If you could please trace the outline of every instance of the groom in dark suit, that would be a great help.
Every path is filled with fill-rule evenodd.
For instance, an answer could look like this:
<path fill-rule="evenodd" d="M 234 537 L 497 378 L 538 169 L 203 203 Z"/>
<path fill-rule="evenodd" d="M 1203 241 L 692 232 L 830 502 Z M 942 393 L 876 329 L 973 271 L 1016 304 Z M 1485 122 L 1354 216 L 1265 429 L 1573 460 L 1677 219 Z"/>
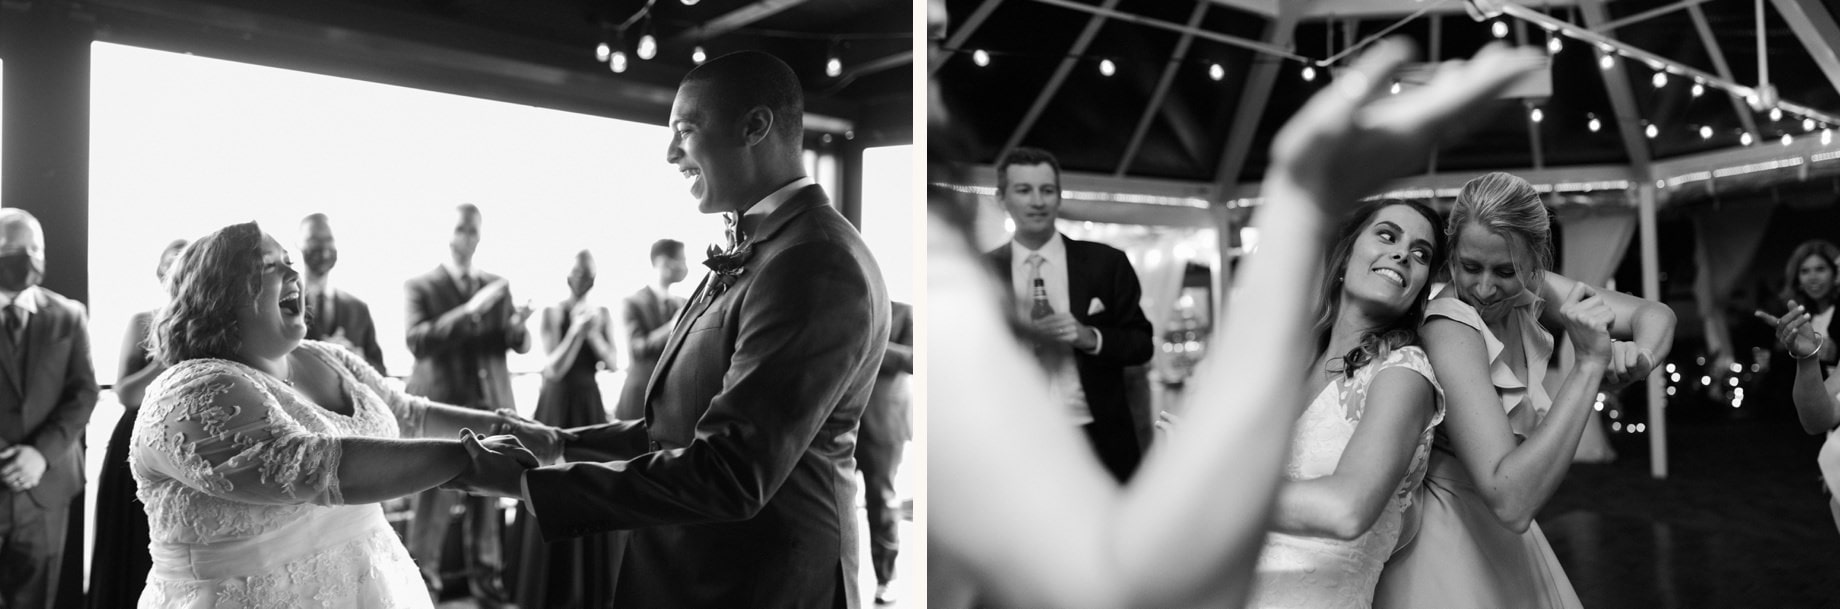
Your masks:
<path fill-rule="evenodd" d="M 459 483 L 482 493 L 524 497 L 546 539 L 633 528 L 615 596 L 624 607 L 856 608 L 860 603 L 853 451 L 858 427 L 890 333 L 890 306 L 879 270 L 859 235 L 804 172 L 801 161 L 803 93 L 787 64 L 762 52 L 740 52 L 709 61 L 683 77 L 670 113 L 672 136 L 666 159 L 685 175 L 701 212 L 727 214 L 737 243 L 704 262 L 711 269 L 680 315 L 647 389 L 644 419 L 576 429 L 570 448 L 612 456 L 601 462 L 578 462 L 524 471 L 502 454 L 475 451 L 471 476 Z"/>
<path fill-rule="evenodd" d="M 481 211 L 472 204 L 457 205 L 447 262 L 405 283 L 407 344 L 416 361 L 405 391 L 443 403 L 488 411 L 515 408 L 505 352 L 527 353 L 531 342 L 525 323 L 531 309 L 513 305 L 506 279 L 477 269 L 473 263 L 483 224 Z M 447 490 L 431 489 L 417 496 L 406 545 L 419 565 L 432 593 L 438 598 L 443 584 L 440 574 L 447 531 L 455 504 L 464 504 L 463 546 L 471 594 L 480 607 L 501 607 L 510 601 L 502 581 L 502 514 L 496 499 L 464 496 Z"/>
<path fill-rule="evenodd" d="M 71 527 L 69 507 L 84 487 L 83 434 L 99 394 L 92 365 L 85 309 L 79 304 L 38 285 L 44 272 L 43 229 L 30 213 L 14 208 L 0 210 L 0 607 L 52 607 L 56 597 L 67 533 Z"/>
<path fill-rule="evenodd" d="M 1120 482 L 1128 481 L 1143 455 L 1127 398 L 1124 368 L 1145 363 L 1152 357 L 1152 327 L 1140 308 L 1141 287 L 1125 253 L 1106 245 L 1064 238 L 1055 228 L 1060 208 L 1059 164 L 1049 152 L 1031 148 L 1017 148 L 998 162 L 999 198 L 1016 226 L 1012 241 L 986 254 L 989 263 L 1004 283 L 1012 286 L 1023 314 L 1046 339 L 1072 357 L 1047 358 L 1062 364 L 1050 372 L 1055 400 L 1066 405 L 1076 424 L 1080 425 L 1103 463 Z M 1038 295 L 1033 284 L 1040 278 L 1044 288 Z"/>

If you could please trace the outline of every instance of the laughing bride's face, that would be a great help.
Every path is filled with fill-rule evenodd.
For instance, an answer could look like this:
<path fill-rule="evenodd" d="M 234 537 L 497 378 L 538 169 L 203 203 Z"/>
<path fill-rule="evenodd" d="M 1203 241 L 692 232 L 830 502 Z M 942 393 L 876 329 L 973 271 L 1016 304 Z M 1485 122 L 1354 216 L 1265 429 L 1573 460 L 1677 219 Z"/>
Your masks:
<path fill-rule="evenodd" d="M 292 351 L 304 337 L 306 329 L 300 275 L 293 267 L 287 251 L 270 236 L 264 234 L 261 249 L 260 281 L 252 305 L 237 308 L 240 347 L 238 352 L 247 357 L 275 358 Z"/>

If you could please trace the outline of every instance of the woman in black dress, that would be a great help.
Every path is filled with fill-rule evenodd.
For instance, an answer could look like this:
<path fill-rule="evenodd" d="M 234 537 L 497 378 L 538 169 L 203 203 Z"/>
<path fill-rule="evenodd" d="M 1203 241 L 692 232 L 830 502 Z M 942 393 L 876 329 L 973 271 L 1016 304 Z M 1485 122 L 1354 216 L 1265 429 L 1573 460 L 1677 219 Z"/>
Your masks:
<path fill-rule="evenodd" d="M 542 372 L 544 378 L 534 418 L 549 425 L 568 428 L 605 423 L 609 419 L 595 374 L 603 363 L 610 370 L 616 367 L 614 325 L 607 308 L 590 302 L 585 298 L 597 278 L 593 256 L 584 249 L 575 256 L 575 263 L 567 279 L 571 296 L 543 311 L 541 333 L 548 358 Z M 625 532 L 606 533 L 545 544 L 527 511 L 521 511 L 515 534 L 519 548 L 514 595 L 520 607 L 601 609 L 610 606 Z"/>
<path fill-rule="evenodd" d="M 98 480 L 95 541 L 87 598 L 90 609 L 132 608 L 136 606 L 151 566 L 148 523 L 143 504 L 136 496 L 136 485 L 128 466 L 128 447 L 134 423 L 146 388 L 167 367 L 147 352 L 146 341 L 153 311 L 143 311 L 132 316 L 120 353 L 119 371 L 114 389 L 125 411 L 110 437 Z M 156 272 L 163 285 L 170 265 L 188 242 L 180 238 L 168 244 L 161 254 Z"/>

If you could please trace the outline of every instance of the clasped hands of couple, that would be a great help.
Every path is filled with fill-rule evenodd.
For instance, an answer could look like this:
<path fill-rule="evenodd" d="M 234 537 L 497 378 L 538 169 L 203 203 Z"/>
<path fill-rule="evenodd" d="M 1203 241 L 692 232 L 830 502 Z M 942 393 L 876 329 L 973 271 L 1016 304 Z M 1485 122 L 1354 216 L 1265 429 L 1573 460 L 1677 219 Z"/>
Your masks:
<path fill-rule="evenodd" d="M 572 432 L 539 423 L 508 409 L 501 409 L 496 413 L 507 421 L 494 426 L 493 435 L 487 436 L 466 428 L 460 431 L 459 439 L 470 460 L 469 467 L 439 487 L 475 495 L 521 499 L 523 495 L 521 485 L 522 473 L 528 469 L 561 462 L 566 443 L 577 438 Z M 533 438 L 534 447 L 526 447 L 519 436 Z"/>

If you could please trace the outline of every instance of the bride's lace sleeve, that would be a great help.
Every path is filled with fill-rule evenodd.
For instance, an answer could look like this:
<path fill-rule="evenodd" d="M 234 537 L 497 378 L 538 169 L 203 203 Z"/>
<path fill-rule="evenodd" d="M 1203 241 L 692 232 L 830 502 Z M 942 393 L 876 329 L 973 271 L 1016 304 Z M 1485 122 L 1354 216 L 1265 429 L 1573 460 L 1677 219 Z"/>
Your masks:
<path fill-rule="evenodd" d="M 351 373 L 361 385 L 368 386 L 383 400 L 397 420 L 400 438 L 424 438 L 424 427 L 429 405 L 436 403 L 426 398 L 409 394 L 402 390 L 400 385 L 388 381 L 367 362 L 356 354 L 339 346 L 328 344 L 314 344 L 321 352 L 329 355 L 338 365 Z"/>
<path fill-rule="evenodd" d="M 302 504 L 335 505 L 343 503 L 337 477 L 342 447 L 337 437 L 308 431 L 284 411 L 274 396 L 244 374 L 226 366 L 200 363 L 175 370 L 147 401 L 156 419 L 139 457 L 144 465 L 204 494 L 240 502 L 271 505 Z"/>

